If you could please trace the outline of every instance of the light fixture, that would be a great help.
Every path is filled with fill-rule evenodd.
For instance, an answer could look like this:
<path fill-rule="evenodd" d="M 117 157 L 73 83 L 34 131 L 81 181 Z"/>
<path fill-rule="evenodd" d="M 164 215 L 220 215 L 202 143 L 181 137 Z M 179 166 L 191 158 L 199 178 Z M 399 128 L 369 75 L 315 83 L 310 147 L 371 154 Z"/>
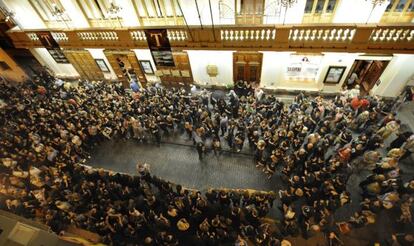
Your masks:
<path fill-rule="evenodd" d="M 374 10 L 376 6 L 379 6 L 386 2 L 389 3 L 389 0 L 365 0 L 366 2 L 371 1 L 372 7 L 372 8 L 368 17 L 366 23 L 368 23 Z"/>
<path fill-rule="evenodd" d="M 377 6 L 377 5 L 381 5 L 385 2 L 388 2 L 388 0 L 371 0 L 372 5 Z M 368 1 L 370 0 L 365 0 Z"/>
<path fill-rule="evenodd" d="M 59 17 L 64 24 L 65 24 L 68 29 L 70 28 L 68 24 L 65 19 L 64 14 L 65 16 L 65 10 L 57 5 L 56 3 L 52 3 L 51 6 L 52 7 L 51 12 L 52 16 L 56 18 L 56 21 L 59 21 Z"/>
<path fill-rule="evenodd" d="M 287 13 L 287 9 L 292 7 L 297 1 L 298 0 L 280 0 L 280 5 L 284 7 L 285 8 L 285 12 L 283 20 L 283 26 L 285 23 Z"/>
<path fill-rule="evenodd" d="M 57 17 L 61 17 L 64 13 L 65 11 L 61 8 L 55 3 L 52 3 L 52 8 L 51 12 L 52 16 Z"/>
<path fill-rule="evenodd" d="M 115 3 L 114 1 L 110 1 L 110 7 L 108 9 L 108 13 L 110 16 L 114 16 L 117 17 L 117 16 L 121 10 L 122 8 Z"/>
<path fill-rule="evenodd" d="M 280 3 L 283 7 L 288 8 L 292 7 L 297 1 L 298 0 L 280 0 Z"/>

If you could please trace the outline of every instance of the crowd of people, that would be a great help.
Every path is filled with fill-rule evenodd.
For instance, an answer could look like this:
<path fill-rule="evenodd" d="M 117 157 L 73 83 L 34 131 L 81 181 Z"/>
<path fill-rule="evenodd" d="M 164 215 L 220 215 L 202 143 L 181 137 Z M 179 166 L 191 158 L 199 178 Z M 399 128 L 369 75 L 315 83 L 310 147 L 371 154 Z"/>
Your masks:
<path fill-rule="evenodd" d="M 1 138 L 0 142 L 1 158 L 1 208 L 26 217 L 40 220 L 59 233 L 70 224 L 97 233 L 103 237 L 105 243 L 119 245 L 217 245 L 228 244 L 247 245 L 247 240 L 261 246 L 287 244 L 286 237 L 301 235 L 306 238 L 323 231 L 332 245 L 342 244 L 339 234 L 373 222 L 377 213 L 384 209 L 400 208 L 400 223 L 411 223 L 411 210 L 414 181 L 401 179 L 398 161 L 409 158 L 414 149 L 414 135 L 410 132 L 400 132 L 400 122 L 393 111 L 392 104 L 373 97 L 358 97 L 349 92 L 331 99 L 298 95 L 292 104 L 286 105 L 272 95 L 266 95 L 263 91 L 244 88 L 242 83 L 224 98 L 216 98 L 205 90 L 195 94 L 182 89 L 168 89 L 156 86 L 130 92 L 117 83 L 83 82 L 74 86 L 49 76 L 42 76 L 28 83 L 16 86 L 0 83 L 0 97 L 3 101 L 0 113 Z M 129 138 L 144 142 L 151 141 L 161 145 L 162 136 L 177 131 L 186 132 L 195 145 L 201 160 L 210 148 L 218 156 L 224 144 L 238 153 L 244 149 L 254 152 L 254 163 L 270 178 L 278 172 L 288 188 L 277 191 L 283 218 L 277 230 L 265 219 L 277 197 L 272 193 L 220 190 L 210 190 L 204 194 L 196 190 L 190 190 L 151 175 L 141 165 L 136 176 L 95 169 L 81 164 L 89 157 L 91 149 L 106 139 Z M 347 221 L 338 222 L 338 226 L 332 227 L 332 216 L 336 209 L 350 203 L 350 193 L 347 189 L 347 182 L 352 172 L 359 168 L 371 170 L 372 174 L 360 184 L 363 200 L 360 210 Z M 384 146 L 384 141 L 395 134 L 399 135 L 391 144 L 387 155 L 383 157 L 378 149 Z"/>

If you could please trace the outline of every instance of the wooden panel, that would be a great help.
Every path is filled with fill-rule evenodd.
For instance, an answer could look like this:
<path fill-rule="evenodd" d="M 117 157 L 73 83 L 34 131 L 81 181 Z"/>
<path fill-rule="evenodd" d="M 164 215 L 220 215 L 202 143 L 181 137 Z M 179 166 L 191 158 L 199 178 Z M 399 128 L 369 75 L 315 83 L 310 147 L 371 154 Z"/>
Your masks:
<path fill-rule="evenodd" d="M 104 78 L 103 72 L 100 70 L 96 63 L 94 59 L 88 51 L 84 50 L 64 50 L 64 52 L 69 61 L 79 73 L 82 79 L 93 80 L 103 80 Z"/>
<path fill-rule="evenodd" d="M 173 52 L 173 60 L 174 58 L 175 67 L 157 67 L 158 70 L 169 70 L 169 74 L 168 75 L 164 75 L 160 77 L 162 82 L 167 85 L 171 85 L 174 86 L 179 84 L 177 83 L 181 83 L 188 84 L 193 82 L 193 78 L 191 68 L 189 61 L 188 54 L 185 52 Z M 183 76 L 183 71 L 188 71 L 189 75 L 189 77 Z"/>
<path fill-rule="evenodd" d="M 239 25 L 259 25 L 263 23 L 264 5 L 264 0 L 250 0 L 248 1 L 241 1 L 240 12 L 240 14 L 236 14 L 236 24 Z M 236 3 L 237 5 L 237 0 Z"/>
<path fill-rule="evenodd" d="M 128 60 L 130 63 L 135 73 L 137 78 L 142 85 L 145 86 L 147 82 L 145 75 L 142 70 L 142 69 L 134 52 L 132 51 L 127 54 Z"/>
<path fill-rule="evenodd" d="M 234 52 L 233 55 L 233 76 L 237 82 L 239 80 L 247 81 L 251 83 L 255 83 L 260 84 L 260 79 L 263 54 L 258 52 Z"/>
<path fill-rule="evenodd" d="M 124 87 L 129 87 L 129 83 L 130 79 L 129 77 L 136 79 L 140 82 L 142 86 L 146 85 L 147 81 L 143 72 L 142 71 L 134 52 L 129 50 L 105 50 L 104 53 L 115 72 L 119 80 L 123 83 Z M 119 64 L 120 60 L 125 66 L 123 71 Z M 128 78 L 127 75 L 126 70 L 129 74 Z"/>
<path fill-rule="evenodd" d="M 114 71 L 117 76 L 118 80 L 122 82 L 125 86 L 127 80 L 123 74 L 122 70 L 121 69 L 118 64 L 117 60 L 115 59 L 118 58 L 114 55 L 115 54 L 109 51 L 105 50 L 104 49 L 104 53 L 107 58 L 107 59 Z"/>

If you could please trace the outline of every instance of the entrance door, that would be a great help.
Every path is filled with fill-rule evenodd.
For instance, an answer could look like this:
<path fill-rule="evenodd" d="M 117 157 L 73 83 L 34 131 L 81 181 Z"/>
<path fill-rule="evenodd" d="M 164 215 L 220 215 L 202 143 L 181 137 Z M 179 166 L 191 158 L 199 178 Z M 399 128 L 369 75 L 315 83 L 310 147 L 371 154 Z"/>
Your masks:
<path fill-rule="evenodd" d="M 125 88 L 129 88 L 129 80 L 133 79 L 141 83 L 142 86 L 145 86 L 147 81 L 145 76 L 139 64 L 134 52 L 132 51 L 105 50 L 104 53 L 118 78 L 118 80 L 122 82 Z"/>
<path fill-rule="evenodd" d="M 356 79 L 355 84 L 350 87 L 354 87 L 356 84 L 360 84 L 361 94 L 364 95 L 368 94 L 378 80 L 385 69 L 389 62 L 390 61 L 372 60 L 355 60 L 355 61 L 346 81 L 350 78 L 350 77 L 354 72 L 358 78 Z"/>
<path fill-rule="evenodd" d="M 260 85 L 260 78 L 262 62 L 263 54 L 258 52 L 234 52 L 233 55 L 233 76 L 235 81 L 246 81 L 254 85 L 255 84 Z"/>
<path fill-rule="evenodd" d="M 104 79 L 104 75 L 103 73 L 97 65 L 94 59 L 90 53 L 86 50 L 65 50 L 64 53 L 67 58 L 77 71 L 81 77 L 82 79 L 93 80 L 102 80 Z"/>

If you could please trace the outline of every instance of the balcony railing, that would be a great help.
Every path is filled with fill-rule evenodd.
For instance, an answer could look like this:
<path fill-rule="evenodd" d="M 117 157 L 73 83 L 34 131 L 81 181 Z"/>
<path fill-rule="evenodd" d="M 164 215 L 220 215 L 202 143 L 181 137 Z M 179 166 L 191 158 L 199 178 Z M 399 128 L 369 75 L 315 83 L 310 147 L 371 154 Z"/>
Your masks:
<path fill-rule="evenodd" d="M 313 51 L 317 52 L 324 51 L 384 53 L 414 53 L 414 25 L 410 24 L 404 25 L 339 25 L 335 24 L 321 25 L 290 25 L 276 26 L 272 25 L 252 26 L 221 26 L 200 28 L 196 27 L 187 28 L 180 26 L 169 27 L 167 31 L 170 42 L 173 49 L 230 49 L 253 50 L 280 50 Z M 62 48 L 113 48 L 120 49 L 143 48 L 147 46 L 144 29 L 86 29 L 64 30 L 49 30 Z M 24 31 L 8 31 L 10 36 L 16 47 L 21 48 L 29 48 L 42 47 L 36 32 L 45 30 L 26 30 Z"/>

